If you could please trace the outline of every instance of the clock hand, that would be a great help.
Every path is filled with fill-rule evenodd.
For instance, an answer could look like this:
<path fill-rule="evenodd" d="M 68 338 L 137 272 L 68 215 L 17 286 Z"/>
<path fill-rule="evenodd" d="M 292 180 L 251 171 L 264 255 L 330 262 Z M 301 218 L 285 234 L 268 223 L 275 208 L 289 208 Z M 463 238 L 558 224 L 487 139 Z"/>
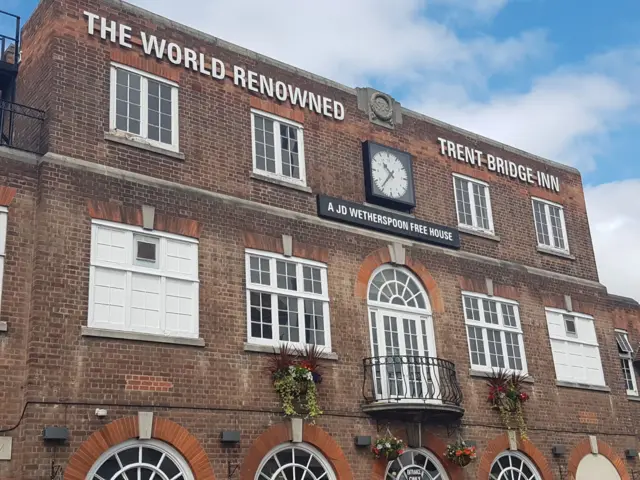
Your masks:
<path fill-rule="evenodd" d="M 386 170 L 390 172 L 389 173 L 388 177 L 386 179 L 380 187 L 381 191 L 383 188 L 390 179 L 394 178 L 394 176 L 393 172 L 389 171 L 388 169 Z"/>

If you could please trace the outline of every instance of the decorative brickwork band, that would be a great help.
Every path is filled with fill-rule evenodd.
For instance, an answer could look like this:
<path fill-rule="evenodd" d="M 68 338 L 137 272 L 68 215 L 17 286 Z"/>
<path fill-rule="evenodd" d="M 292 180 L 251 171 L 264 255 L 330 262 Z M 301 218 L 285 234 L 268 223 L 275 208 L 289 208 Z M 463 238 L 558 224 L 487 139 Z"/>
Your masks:
<path fill-rule="evenodd" d="M 303 111 L 286 106 L 278 104 L 272 101 L 252 96 L 250 100 L 250 106 L 253 108 L 300 123 L 304 123 L 304 115 Z"/>
<path fill-rule="evenodd" d="M 240 480 L 254 480 L 256 473 L 261 462 L 268 452 L 279 445 L 290 442 L 291 434 L 289 427 L 285 422 L 271 427 L 256 439 L 246 455 L 240 471 Z M 339 480 L 353 480 L 353 474 L 349 464 L 341 448 L 331 436 L 320 427 L 313 425 L 305 424 L 303 431 L 303 441 L 317 448 L 329 462 Z"/>
<path fill-rule="evenodd" d="M 368 287 L 368 283 L 375 269 L 392 261 L 388 247 L 384 246 L 369 254 L 361 264 L 357 277 L 354 294 L 358 298 L 366 301 Z M 428 270 L 419 262 L 411 258 L 407 251 L 405 261 L 406 267 L 419 277 L 428 294 L 433 312 L 438 313 L 444 312 L 444 302 L 439 288 Z"/>
<path fill-rule="evenodd" d="M 492 293 L 488 291 L 488 283 L 486 278 L 470 278 L 459 276 L 458 281 L 461 289 L 464 291 L 489 295 L 503 298 L 518 301 L 520 297 L 518 289 L 514 286 L 498 284 L 492 281 L 493 289 Z"/>
<path fill-rule="evenodd" d="M 85 480 L 87 475 L 94 464 L 102 454 L 110 448 L 131 439 L 135 439 L 139 436 L 137 416 L 132 416 L 115 420 L 91 435 L 76 451 L 70 459 L 64 473 L 64 480 Z M 183 456 L 188 463 L 196 480 L 216 480 L 207 455 L 196 438 L 183 427 L 168 419 L 154 417 L 152 438 L 163 441 L 172 446 Z"/>
<path fill-rule="evenodd" d="M 583 458 L 588 455 L 592 455 L 592 450 L 589 438 L 587 437 L 574 447 L 569 457 L 567 469 L 569 480 L 576 480 L 577 471 L 580 463 Z M 614 466 L 620 476 L 621 480 L 632 480 L 626 468 L 623 460 L 613 449 L 610 445 L 598 439 L 597 442 L 598 450 L 598 454 L 607 458 Z"/>
<path fill-rule="evenodd" d="M 284 254 L 284 249 L 282 237 L 277 238 L 259 234 L 252 232 L 244 232 L 243 236 L 245 249 L 246 248 L 275 253 Z M 328 249 L 298 242 L 293 238 L 292 256 L 305 259 L 319 261 L 317 262 L 328 263 L 329 257 Z"/>
<path fill-rule="evenodd" d="M 144 72 L 150 73 L 163 78 L 173 81 L 177 83 L 179 80 L 180 74 L 180 70 L 157 62 L 150 58 L 146 58 L 140 54 L 130 50 L 128 51 L 116 47 L 111 50 L 110 55 L 112 61 L 134 68 Z"/>
<path fill-rule="evenodd" d="M 426 449 L 436 457 L 445 470 L 450 480 L 465 480 L 464 472 L 462 468 L 448 461 L 443 455 L 446 449 L 446 443 L 432 433 L 423 431 L 422 434 L 422 447 Z M 385 475 L 388 463 L 383 460 L 374 460 L 371 478 L 373 480 L 384 480 Z"/>
<path fill-rule="evenodd" d="M 495 438 L 489 442 L 478 464 L 477 475 L 477 480 L 487 480 L 492 465 L 496 458 L 505 451 L 509 449 L 509 438 L 506 433 Z M 543 480 L 553 480 L 554 478 L 551 468 L 545 457 L 542 453 L 532 442 L 518 438 L 518 450 L 528 456 L 540 473 Z"/>
<path fill-rule="evenodd" d="M 17 189 L 12 187 L 0 186 L 0 206 L 8 207 L 15 197 L 17 193 Z"/>
<path fill-rule="evenodd" d="M 572 311 L 589 315 L 595 315 L 596 308 L 596 304 L 590 301 L 582 299 L 582 300 L 572 296 L 571 299 L 571 303 Z M 542 297 L 544 306 L 550 308 L 566 309 L 566 304 L 564 295 L 558 294 L 546 294 Z"/>
<path fill-rule="evenodd" d="M 89 214 L 91 218 L 105 220 L 142 227 L 143 221 L 142 207 L 132 207 L 124 206 L 102 201 L 91 199 L 87 201 Z M 168 216 L 156 213 L 154 220 L 154 229 L 170 233 L 196 238 L 200 238 L 201 230 L 200 224 L 194 220 Z"/>

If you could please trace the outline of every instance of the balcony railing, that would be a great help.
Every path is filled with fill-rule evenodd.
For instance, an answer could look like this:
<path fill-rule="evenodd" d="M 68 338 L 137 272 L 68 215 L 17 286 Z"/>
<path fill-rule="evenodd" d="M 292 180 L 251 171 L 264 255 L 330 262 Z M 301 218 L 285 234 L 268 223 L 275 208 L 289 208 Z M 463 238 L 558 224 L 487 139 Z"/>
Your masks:
<path fill-rule="evenodd" d="M 45 112 L 26 106 L 2 100 L 0 100 L 0 146 L 6 146 L 35 153 L 41 153 L 42 148 L 43 128 L 45 116 Z"/>
<path fill-rule="evenodd" d="M 381 356 L 363 359 L 364 373 L 363 393 L 366 404 L 362 409 L 366 411 L 399 410 L 443 410 L 462 414 L 462 393 L 457 378 L 455 365 L 451 362 L 439 358 L 419 356 Z"/>

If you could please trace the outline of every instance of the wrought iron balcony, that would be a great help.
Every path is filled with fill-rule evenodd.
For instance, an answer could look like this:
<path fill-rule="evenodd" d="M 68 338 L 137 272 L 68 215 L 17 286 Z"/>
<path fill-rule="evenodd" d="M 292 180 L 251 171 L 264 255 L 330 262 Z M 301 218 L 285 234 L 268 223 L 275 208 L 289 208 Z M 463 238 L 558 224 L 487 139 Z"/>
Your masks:
<path fill-rule="evenodd" d="M 43 136 L 43 127 L 45 116 L 43 111 L 8 101 L 0 100 L 0 146 L 6 146 L 35 153 L 41 153 Z"/>
<path fill-rule="evenodd" d="M 397 356 L 382 356 L 363 359 L 364 371 L 363 394 L 365 401 L 362 410 L 372 415 L 403 418 L 424 421 L 434 417 L 447 417 L 457 419 L 463 415 L 462 394 L 457 378 L 455 366 L 452 362 L 433 357 L 401 355 Z"/>

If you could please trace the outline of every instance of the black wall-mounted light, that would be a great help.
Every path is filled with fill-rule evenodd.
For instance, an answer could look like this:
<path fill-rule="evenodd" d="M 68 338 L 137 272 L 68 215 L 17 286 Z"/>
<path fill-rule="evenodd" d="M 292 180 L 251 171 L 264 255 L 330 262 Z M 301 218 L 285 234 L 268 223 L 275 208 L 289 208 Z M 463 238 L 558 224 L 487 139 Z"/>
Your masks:
<path fill-rule="evenodd" d="M 54 442 L 63 443 L 67 441 L 69 437 L 69 431 L 67 427 L 48 426 L 43 429 L 43 440 L 49 442 Z"/>
<path fill-rule="evenodd" d="M 240 443 L 240 432 L 238 431 L 222 431 L 221 434 L 221 442 L 227 444 L 235 444 Z"/>
<path fill-rule="evenodd" d="M 355 445 L 358 447 L 367 447 L 371 445 L 372 441 L 371 436 L 356 436 L 355 439 Z"/>
<path fill-rule="evenodd" d="M 552 448 L 552 454 L 555 456 L 561 456 L 565 455 L 566 451 L 566 449 L 564 445 L 553 445 Z"/>
<path fill-rule="evenodd" d="M 625 451 L 625 455 L 627 459 L 634 459 L 638 457 L 638 451 L 635 449 L 626 449 Z"/>

